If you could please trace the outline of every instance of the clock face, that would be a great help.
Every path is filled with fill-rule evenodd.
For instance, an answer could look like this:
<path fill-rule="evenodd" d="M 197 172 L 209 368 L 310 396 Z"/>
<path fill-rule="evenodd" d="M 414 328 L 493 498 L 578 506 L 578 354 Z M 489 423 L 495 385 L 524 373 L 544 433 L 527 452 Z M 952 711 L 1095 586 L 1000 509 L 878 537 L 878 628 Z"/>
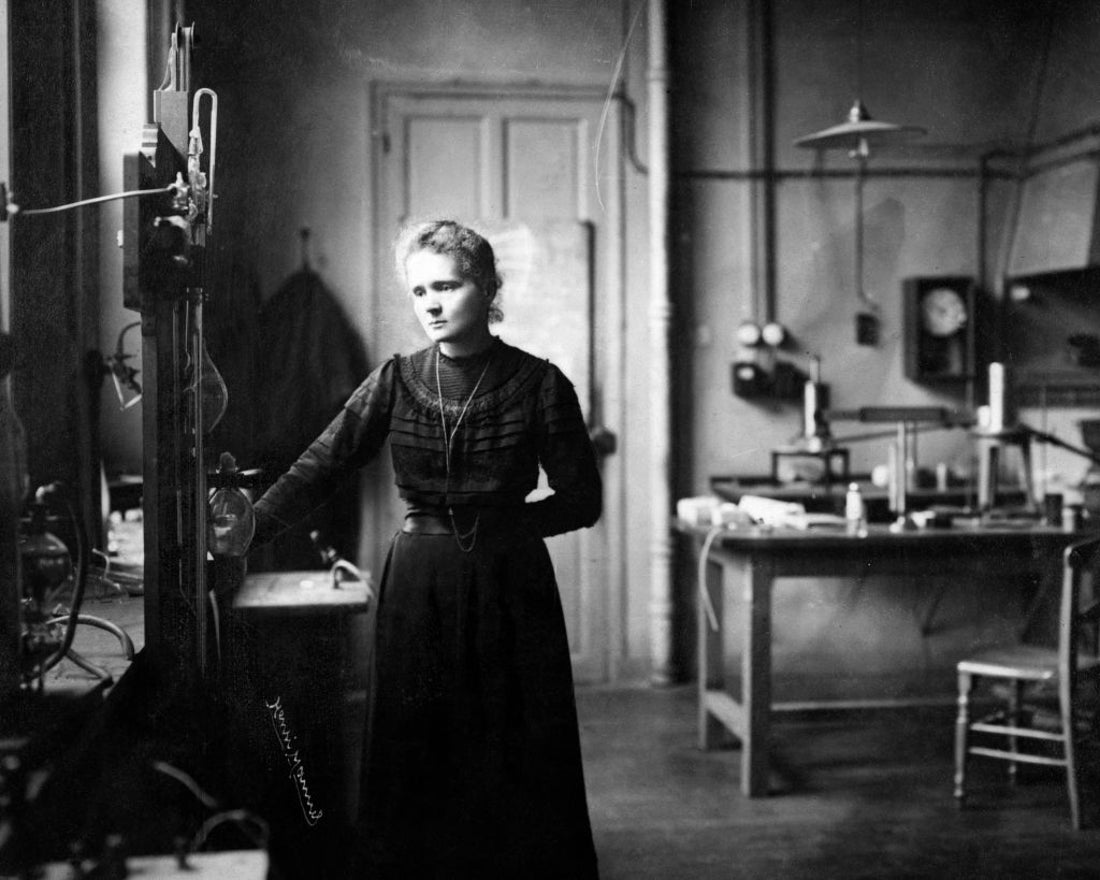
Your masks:
<path fill-rule="evenodd" d="M 959 332 L 966 324 L 968 317 L 966 303 L 957 290 L 947 287 L 937 287 L 929 290 L 920 300 L 921 318 L 924 329 L 931 335 L 941 337 L 951 336 Z"/>

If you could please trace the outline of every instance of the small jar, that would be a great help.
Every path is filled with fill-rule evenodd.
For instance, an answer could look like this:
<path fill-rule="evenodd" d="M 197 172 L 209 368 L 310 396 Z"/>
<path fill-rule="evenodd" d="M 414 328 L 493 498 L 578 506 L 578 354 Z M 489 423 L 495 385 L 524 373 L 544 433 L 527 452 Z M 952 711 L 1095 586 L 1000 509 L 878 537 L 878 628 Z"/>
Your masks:
<path fill-rule="evenodd" d="M 848 488 L 845 500 L 845 518 L 848 533 L 858 535 L 865 532 L 866 514 L 865 503 L 858 483 L 852 482 Z"/>

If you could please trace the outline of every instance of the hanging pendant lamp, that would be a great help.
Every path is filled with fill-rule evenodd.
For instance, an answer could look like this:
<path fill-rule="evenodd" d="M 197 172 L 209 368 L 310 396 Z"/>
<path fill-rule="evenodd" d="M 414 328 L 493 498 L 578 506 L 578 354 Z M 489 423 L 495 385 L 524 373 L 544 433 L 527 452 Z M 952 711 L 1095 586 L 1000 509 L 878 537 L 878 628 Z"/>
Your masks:
<path fill-rule="evenodd" d="M 878 303 L 866 294 L 864 286 L 864 186 L 867 163 L 871 148 L 893 140 L 916 136 L 925 133 L 923 128 L 877 121 L 871 118 L 861 100 L 857 98 L 849 112 L 847 120 L 840 124 L 797 139 L 794 145 L 820 151 L 836 149 L 846 149 L 850 158 L 856 159 L 854 228 L 855 236 L 854 274 L 860 310 L 856 316 L 856 341 L 858 345 L 877 346 L 879 334 Z"/>
<path fill-rule="evenodd" d="M 917 126 L 896 124 L 873 119 L 862 101 L 864 62 L 864 17 L 863 0 L 857 0 L 855 33 L 856 99 L 843 122 L 797 139 L 794 145 L 815 150 L 847 149 L 851 157 L 866 161 L 872 146 L 923 134 L 925 130 Z"/>
<path fill-rule="evenodd" d="M 878 303 L 865 293 L 863 274 L 864 242 L 864 184 L 871 147 L 924 134 L 925 130 L 921 127 L 883 122 L 872 119 L 861 100 L 856 98 L 845 122 L 797 139 L 794 145 L 820 151 L 844 148 L 857 163 L 855 179 L 855 211 L 854 224 L 855 238 L 854 273 L 856 284 L 856 294 L 862 309 L 856 315 L 856 341 L 858 345 L 877 345 L 879 334 Z"/>
<path fill-rule="evenodd" d="M 856 293 L 862 308 L 856 315 L 856 342 L 860 345 L 877 345 L 879 334 L 878 303 L 866 294 L 863 282 L 864 232 L 863 225 L 863 190 L 867 163 L 872 147 L 925 134 L 925 129 L 917 126 L 896 124 L 873 119 L 860 98 L 863 81 L 863 1 L 857 1 L 856 49 L 856 98 L 844 122 L 802 137 L 794 141 L 796 146 L 820 151 L 844 148 L 850 157 L 857 161 L 857 172 L 855 176 L 855 269 Z"/>
<path fill-rule="evenodd" d="M 894 141 L 925 134 L 925 129 L 917 126 L 896 124 L 873 119 L 861 100 L 857 98 L 850 109 L 845 122 L 799 138 L 794 143 L 798 146 L 815 150 L 847 149 L 852 157 L 867 158 L 871 147 Z"/>

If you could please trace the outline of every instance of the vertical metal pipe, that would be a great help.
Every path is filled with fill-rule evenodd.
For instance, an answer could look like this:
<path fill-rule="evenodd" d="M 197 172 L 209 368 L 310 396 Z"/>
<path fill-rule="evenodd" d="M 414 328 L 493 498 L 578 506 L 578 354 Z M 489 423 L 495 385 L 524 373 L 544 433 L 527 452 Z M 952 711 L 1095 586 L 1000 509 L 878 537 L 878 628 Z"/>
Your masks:
<path fill-rule="evenodd" d="M 18 454 L 18 440 L 13 408 L 13 392 L 6 374 L 0 380 L 0 473 L 3 481 L 0 485 L 0 700 L 18 690 L 20 682 L 19 663 L 21 640 L 21 576 L 18 546 L 18 531 L 21 508 L 23 457 Z M 0 0 L 0 94 L 3 98 L 0 121 L 0 183 L 6 187 L 11 182 L 10 169 L 11 94 L 10 89 L 9 0 Z M 0 222 L 0 331 L 10 330 L 10 222 Z M 0 191 L 0 199 L 6 199 L 6 191 Z"/>
<path fill-rule="evenodd" d="M 745 48 L 750 59 L 748 69 L 751 110 L 746 121 L 749 130 L 752 167 L 761 171 L 762 175 L 752 185 L 751 222 L 753 274 L 753 318 L 761 323 L 777 320 L 777 220 L 774 133 L 774 94 L 772 16 L 772 0 L 753 0 L 749 4 L 748 39 Z"/>
<path fill-rule="evenodd" d="M 17 692 L 20 684 L 21 608 L 21 574 L 18 547 L 18 530 L 21 511 L 23 483 L 21 473 L 25 466 L 18 452 L 18 438 L 12 405 L 13 395 L 9 379 L 4 375 L 0 380 L 0 510 L 0 701 Z M 0 0 L 0 94 L 3 98 L 0 121 L 0 184 L 10 185 L 11 92 L 10 88 L 9 1 Z M 10 222 L 0 222 L 0 331 L 10 330 Z M 5 198 L 6 192 L 0 191 L 0 199 Z"/>
<path fill-rule="evenodd" d="M 649 621 L 651 662 L 651 682 L 664 685 L 672 679 L 672 538 L 670 530 L 672 505 L 671 468 L 671 379 L 670 332 L 672 308 L 669 296 L 669 215 L 670 159 L 668 132 L 668 102 L 667 29 L 665 0 L 649 0 L 647 10 L 648 50 L 647 87 L 649 110 L 648 128 L 650 165 L 648 196 L 650 233 L 649 264 L 649 311 L 650 345 L 649 368 L 651 440 L 650 445 L 650 486 L 649 497 L 651 517 Z"/>
<path fill-rule="evenodd" d="M 203 312 L 203 291 L 199 289 L 193 306 L 194 330 L 192 359 L 193 383 L 192 405 L 193 409 L 193 446 L 191 450 L 194 471 L 193 475 L 194 533 L 188 538 L 194 542 L 194 602 L 196 613 L 196 661 L 201 678 L 205 678 L 207 673 L 208 639 L 207 627 L 206 526 L 207 494 L 204 450 L 206 429 L 203 410 L 205 357 L 205 334 Z"/>
<path fill-rule="evenodd" d="M 0 97 L 3 97 L 0 122 L 0 183 L 6 188 L 11 186 L 11 98 L 9 0 L 0 0 Z M 10 256 L 10 222 L 0 222 L 0 330 L 10 330 L 10 293 L 11 289 Z M 0 192 L 0 198 L 4 198 L 7 192 Z"/>

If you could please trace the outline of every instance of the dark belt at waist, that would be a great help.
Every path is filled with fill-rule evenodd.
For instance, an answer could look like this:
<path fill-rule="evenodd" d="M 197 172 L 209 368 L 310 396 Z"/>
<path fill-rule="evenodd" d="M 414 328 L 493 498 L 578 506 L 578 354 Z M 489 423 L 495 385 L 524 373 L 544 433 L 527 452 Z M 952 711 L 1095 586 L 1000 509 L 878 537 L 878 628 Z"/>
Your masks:
<path fill-rule="evenodd" d="M 403 524 L 402 531 L 407 534 L 436 535 L 453 535 L 453 528 L 449 516 L 445 514 L 441 515 L 421 513 L 411 513 L 406 516 Z"/>
<path fill-rule="evenodd" d="M 514 508 L 488 508 L 460 507 L 454 509 L 453 516 L 445 510 L 437 509 L 429 510 L 421 509 L 411 510 L 406 513 L 402 529 L 405 534 L 434 535 L 453 535 L 456 529 L 464 533 L 476 525 L 479 530 L 499 531 L 503 529 L 514 529 L 523 525 L 523 512 Z"/>

